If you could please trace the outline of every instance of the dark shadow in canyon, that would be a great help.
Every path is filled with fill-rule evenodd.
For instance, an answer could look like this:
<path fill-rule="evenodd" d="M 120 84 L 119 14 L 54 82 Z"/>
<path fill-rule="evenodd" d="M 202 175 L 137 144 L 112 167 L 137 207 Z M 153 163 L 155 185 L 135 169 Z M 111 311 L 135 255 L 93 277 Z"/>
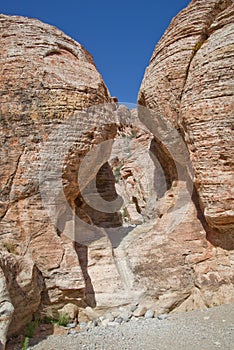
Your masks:
<path fill-rule="evenodd" d="M 84 245 L 74 242 L 74 246 L 79 262 L 82 272 L 85 283 L 85 298 L 84 302 L 88 305 L 85 306 L 96 307 L 96 303 L 94 287 L 93 287 L 91 279 L 88 273 L 88 247 Z"/>
<path fill-rule="evenodd" d="M 77 209 L 77 214 L 81 220 L 86 222 L 91 225 L 97 226 L 99 228 L 103 228 L 111 243 L 113 248 L 115 248 L 119 246 L 123 238 L 127 236 L 134 228 L 133 226 L 125 227 L 123 225 L 123 220 L 121 215 L 119 211 L 120 208 L 116 208 L 116 211 L 112 213 L 108 213 L 97 210 L 91 207 L 86 203 L 81 195 L 79 195 L 75 202 Z M 109 163 L 105 163 L 99 170 L 96 177 L 96 185 L 99 196 L 107 202 L 111 202 L 115 200 L 118 196 L 115 186 L 115 177 L 112 171 L 112 169 Z"/>
<path fill-rule="evenodd" d="M 178 179 L 178 176 L 175 163 L 173 159 L 170 154 L 160 141 L 155 138 L 153 138 L 151 142 L 149 151 L 151 159 L 153 160 L 155 166 L 154 177 L 155 189 L 159 199 L 163 197 L 166 191 L 171 188 L 173 181 Z M 162 167 L 159 169 L 159 164 Z"/>
<path fill-rule="evenodd" d="M 197 190 L 194 185 L 194 187 L 192 196 L 192 200 L 196 208 L 197 212 L 197 217 L 198 219 L 201 223 L 206 233 L 206 237 L 207 239 L 213 246 L 222 248 L 229 251 L 234 249 L 234 233 L 222 233 L 215 230 L 211 228 L 210 227 L 207 222 L 205 218 L 204 214 L 201 208 L 199 200 L 199 196 Z"/>

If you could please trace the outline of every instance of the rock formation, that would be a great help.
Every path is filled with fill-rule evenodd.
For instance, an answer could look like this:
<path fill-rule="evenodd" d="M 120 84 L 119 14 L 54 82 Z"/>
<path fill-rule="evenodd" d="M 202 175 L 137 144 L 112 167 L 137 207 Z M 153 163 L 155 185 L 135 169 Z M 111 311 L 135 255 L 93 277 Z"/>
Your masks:
<path fill-rule="evenodd" d="M 0 114 L 0 164 L 1 168 L 0 189 L 0 278 L 2 293 L 0 297 L 0 318 L 7 316 L 1 329 L 3 346 L 8 328 L 8 336 L 21 330 L 24 325 L 34 317 L 47 315 L 56 316 L 62 310 L 71 310 L 78 319 L 93 313 L 100 315 L 103 311 L 134 303 L 161 313 L 207 307 L 233 301 L 234 262 L 233 258 L 234 242 L 232 181 L 233 175 L 233 121 L 231 101 L 233 90 L 231 83 L 233 44 L 233 2 L 228 0 L 194 0 L 172 22 L 155 49 L 140 90 L 138 112 L 119 105 L 110 95 L 90 55 L 84 48 L 60 31 L 39 21 L 20 17 L 0 16 L 1 27 L 0 90 L 1 99 Z"/>
<path fill-rule="evenodd" d="M 5 275 L 1 267 L 0 269 L 0 349 L 3 350 L 5 349 L 6 339 L 7 334 L 9 326 L 11 322 L 13 313 L 14 312 L 14 308 L 11 302 L 8 291 Z M 5 260 L 4 263 L 5 265 Z"/>
<path fill-rule="evenodd" d="M 192 302 L 194 308 L 203 303 L 208 306 L 233 300 L 233 254 L 234 244 L 233 169 L 233 88 L 232 84 L 233 36 L 234 27 L 233 22 L 234 7 L 232 1 L 193 1 L 173 19 L 169 27 L 155 48 L 149 66 L 146 70 L 139 94 L 139 104 L 153 110 L 150 126 L 157 122 L 155 115 L 162 115 L 174 125 L 187 144 L 194 173 L 195 188 L 189 208 L 183 222 L 179 225 L 166 237 L 164 227 L 169 213 L 165 213 L 155 228 L 158 239 L 163 232 L 161 246 L 152 240 L 144 263 L 141 255 L 141 263 L 136 268 L 139 274 L 147 280 L 151 279 L 146 270 L 147 263 L 152 273 L 152 279 L 156 286 L 155 291 L 160 304 L 168 310 L 178 307 L 182 308 Z M 155 141 L 157 152 L 162 154 L 161 159 L 167 159 L 170 142 L 162 146 L 156 136 Z M 174 174 L 164 168 L 173 181 Z M 174 180 L 173 185 L 178 187 L 178 182 Z M 158 283 L 154 282 L 158 275 Z M 143 114 L 142 120 L 147 120 Z M 144 247 L 142 251 L 148 250 Z"/>
<path fill-rule="evenodd" d="M 195 183 L 199 196 L 199 202 L 207 222 L 212 229 L 229 234 L 234 231 L 233 182 L 233 103 L 231 99 L 233 95 L 232 77 L 233 73 L 232 63 L 233 59 L 233 26 L 234 7 L 232 0 L 222 1 L 211 0 L 207 1 L 193 1 L 174 19 L 154 50 L 149 66 L 146 71 L 139 94 L 139 103 L 153 109 L 167 118 L 181 131 L 188 146 L 195 174 Z"/>
<path fill-rule="evenodd" d="M 112 101 L 100 75 L 97 71 L 91 56 L 83 47 L 57 29 L 38 21 L 20 17 L 13 17 L 0 15 L 1 33 L 0 39 L 1 51 L 0 70 L 1 68 L 0 87 L 1 100 L 0 113 L 1 126 L 0 165 L 1 169 L 0 226 L 0 236 L 1 250 L 10 253 L 10 265 L 6 269 L 8 291 L 15 309 L 14 320 L 18 320 L 10 327 L 9 334 L 19 331 L 39 309 L 45 310 L 52 304 L 56 304 L 56 308 L 62 307 L 65 303 L 73 302 L 81 306 L 87 293 L 84 267 L 80 265 L 78 256 L 72 241 L 61 235 L 51 221 L 42 203 L 39 185 L 40 155 L 41 145 L 47 141 L 48 137 L 64 120 L 68 120 L 74 111 L 93 105 Z M 78 194 L 76 174 L 78 163 L 74 157 L 79 153 L 80 160 L 94 143 L 106 140 L 115 134 L 115 126 L 98 124 L 95 120 L 88 121 L 84 114 L 75 121 L 86 131 L 86 135 L 79 135 L 72 141 L 79 142 L 74 154 L 70 150 L 70 157 L 64 169 L 64 190 L 70 203 L 74 202 Z M 52 151 L 57 152 L 58 148 Z"/>

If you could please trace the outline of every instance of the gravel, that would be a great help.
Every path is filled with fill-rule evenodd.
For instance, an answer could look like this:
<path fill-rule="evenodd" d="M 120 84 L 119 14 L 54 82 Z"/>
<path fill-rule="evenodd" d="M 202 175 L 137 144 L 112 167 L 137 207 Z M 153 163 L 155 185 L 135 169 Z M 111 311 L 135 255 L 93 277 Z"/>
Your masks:
<path fill-rule="evenodd" d="M 95 327 L 75 334 L 56 336 L 52 335 L 32 346 L 33 339 L 31 342 L 30 349 L 37 350 L 66 350 L 70 349 L 79 350 L 173 350 L 213 350 L 217 349 L 228 350 L 234 350 L 234 304 L 217 307 L 203 311 L 198 310 L 186 313 L 170 314 L 167 318 L 157 319 L 159 318 L 147 319 L 141 318 L 136 321 L 134 318 L 127 323 L 123 323 L 114 327 Z"/>

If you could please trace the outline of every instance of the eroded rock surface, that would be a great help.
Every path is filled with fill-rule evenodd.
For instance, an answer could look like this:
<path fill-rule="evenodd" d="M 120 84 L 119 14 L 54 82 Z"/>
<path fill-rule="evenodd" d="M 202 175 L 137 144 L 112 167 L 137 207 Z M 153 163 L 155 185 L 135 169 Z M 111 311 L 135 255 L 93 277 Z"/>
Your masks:
<path fill-rule="evenodd" d="M 0 349 L 3 350 L 5 349 L 5 346 L 7 338 L 8 329 L 12 319 L 13 311 L 14 313 L 14 308 L 11 302 L 11 300 L 8 292 L 6 280 L 5 275 L 1 267 L 0 268 Z"/>
<path fill-rule="evenodd" d="M 0 245 L 4 252 L 3 261 L 8 261 L 6 270 L 1 266 L 6 277 L 5 288 L 15 308 L 13 318 L 16 332 L 36 314 L 54 316 L 60 310 L 74 310 L 87 308 L 99 316 L 106 310 L 139 303 L 143 307 L 161 313 L 209 307 L 234 301 L 233 287 L 234 275 L 234 248 L 231 183 L 233 171 L 231 146 L 233 134 L 230 100 L 233 91 L 231 87 L 231 53 L 233 33 L 231 18 L 233 11 L 233 1 L 195 0 L 176 17 L 155 49 L 150 65 L 147 69 L 139 96 L 139 103 L 155 111 L 152 115 L 139 109 L 139 118 L 145 122 L 149 116 L 148 130 L 140 124 L 132 125 L 127 119 L 137 112 L 115 104 L 97 71 L 90 55 L 78 44 L 58 30 L 41 22 L 20 17 L 0 16 L 2 30 L 0 41 L 2 52 L 0 66 L 2 73 L 0 80 L 1 92 L 1 140 Z M 192 192 L 188 178 L 192 172 L 187 167 L 187 145 L 195 175 L 196 191 Z M 83 110 L 81 109 L 110 101 L 106 108 Z M 97 145 L 107 142 L 106 147 L 102 147 L 91 157 L 85 158 Z M 85 160 L 89 159 L 78 184 L 77 174 Z M 106 209 L 116 201 L 116 212 L 101 210 L 101 202 Z M 84 195 L 88 195 L 99 207 L 91 206 L 92 202 L 86 201 Z M 183 151 L 174 159 L 170 152 Z M 164 120 L 155 120 L 156 115 L 164 115 Z M 56 181 L 59 170 L 61 182 Z M 167 120 L 173 130 L 167 129 Z M 58 154 L 62 160 L 61 170 L 59 162 Z M 88 316 L 80 310 L 79 315 Z M 14 333 L 11 325 L 9 334 Z"/>
<path fill-rule="evenodd" d="M 0 236 L 1 250 L 14 254 L 17 267 L 6 271 L 9 280 L 8 287 L 15 310 L 13 331 L 16 331 L 25 324 L 40 307 L 43 311 L 53 305 L 60 309 L 65 303 L 83 304 L 86 293 L 86 279 L 84 268 L 80 266 L 80 261 L 72 241 L 56 229 L 44 207 L 40 194 L 39 181 L 40 159 L 45 154 L 39 152 L 48 140 L 48 151 L 51 155 L 59 153 L 62 143 L 67 142 L 69 156 L 63 171 L 63 180 L 64 190 L 68 203 L 73 204 L 79 192 L 77 185 L 77 171 L 80 159 L 89 151 L 93 144 L 109 139 L 115 135 L 115 126 L 102 123 L 99 114 L 97 123 L 94 118 L 88 120 L 85 113 L 76 115 L 74 124 L 79 125 L 79 129 L 72 140 L 77 145 L 75 150 L 69 150 L 69 139 L 51 146 L 49 136 L 64 120 L 68 120 L 74 111 L 97 104 L 111 101 L 109 93 L 100 75 L 97 71 L 91 56 L 83 47 L 52 26 L 31 19 L 0 15 L 1 33 L 0 37 L 1 53 L 0 68 L 1 72 L 0 83 L 1 104 L 0 109 L 1 133 L 0 146 L 1 187 L 0 202 Z M 29 280 L 34 281 L 36 270 L 42 276 L 43 286 L 37 288 Z M 70 135 L 68 130 L 66 138 L 70 137 L 72 128 L 70 124 Z M 59 219 L 61 210 L 58 205 Z M 63 222 L 69 221 L 65 216 Z"/>
<path fill-rule="evenodd" d="M 148 108 L 152 108 L 170 120 L 183 134 L 189 149 L 195 174 L 195 184 L 198 191 L 200 203 L 206 219 L 210 227 L 214 230 L 226 233 L 233 233 L 234 228 L 233 173 L 234 168 L 233 157 L 233 51 L 234 44 L 233 37 L 234 26 L 233 21 L 234 9 L 233 0 L 220 0 L 198 1 L 193 0 L 179 15 L 174 18 L 169 27 L 157 45 L 152 56 L 149 66 L 146 70 L 139 95 L 139 102 Z"/>

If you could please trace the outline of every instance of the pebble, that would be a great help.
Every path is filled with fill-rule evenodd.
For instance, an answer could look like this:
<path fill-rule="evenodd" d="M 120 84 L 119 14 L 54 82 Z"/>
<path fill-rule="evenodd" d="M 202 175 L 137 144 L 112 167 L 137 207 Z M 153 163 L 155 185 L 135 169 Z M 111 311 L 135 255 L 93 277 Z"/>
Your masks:
<path fill-rule="evenodd" d="M 164 320 L 168 318 L 170 316 L 167 314 L 161 314 L 156 317 L 160 320 Z"/>
<path fill-rule="evenodd" d="M 152 310 L 147 310 L 144 316 L 147 320 L 148 319 L 154 318 L 154 311 Z"/>
<path fill-rule="evenodd" d="M 130 309 L 131 312 L 133 312 L 137 309 L 137 305 L 135 304 L 136 305 L 132 305 Z"/>
<path fill-rule="evenodd" d="M 109 322 L 108 325 L 108 327 L 118 327 L 120 324 L 121 323 L 115 322 Z"/>
<path fill-rule="evenodd" d="M 68 332 L 68 335 L 75 335 L 79 333 L 75 330 L 74 329 L 70 329 Z"/>
<path fill-rule="evenodd" d="M 222 344 L 219 342 L 214 342 L 214 345 L 219 346 Z"/>
<path fill-rule="evenodd" d="M 72 322 L 74 323 L 69 323 L 65 326 L 68 328 L 75 328 L 77 324 L 75 323 L 77 322 Z"/>
<path fill-rule="evenodd" d="M 80 329 L 83 329 L 87 327 L 87 323 L 83 322 L 81 322 L 80 324 L 79 322 Z"/>
<path fill-rule="evenodd" d="M 119 324 L 120 324 L 124 321 L 122 317 L 119 317 L 115 319 L 115 322 Z"/>

